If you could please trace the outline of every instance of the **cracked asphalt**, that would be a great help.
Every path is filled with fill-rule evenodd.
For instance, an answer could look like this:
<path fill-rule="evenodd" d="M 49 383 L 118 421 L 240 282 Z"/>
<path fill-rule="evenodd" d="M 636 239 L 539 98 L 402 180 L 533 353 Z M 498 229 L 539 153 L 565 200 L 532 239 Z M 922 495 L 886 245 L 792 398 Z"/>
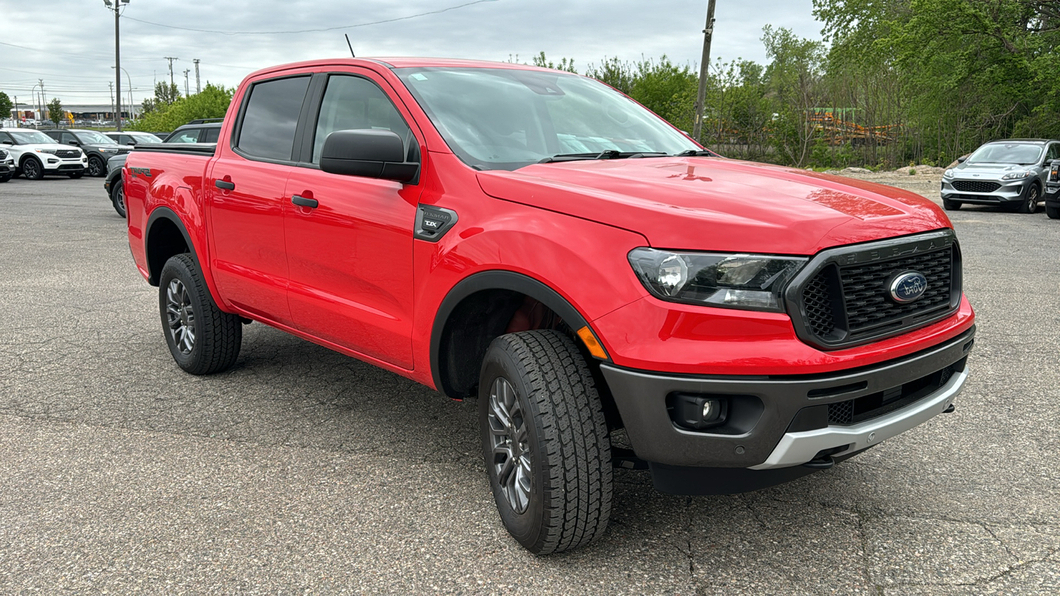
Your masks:
<path fill-rule="evenodd" d="M 246 327 L 242 352 L 234 370 L 207 378 L 187 376 L 173 364 L 162 338 L 156 291 L 140 278 L 129 255 L 123 220 L 114 213 L 98 179 L 52 179 L 0 183 L 0 594 L 112 593 L 223 594 L 361 593 L 634 594 L 1060 594 L 1060 390 L 1060 258 L 1060 221 L 972 207 L 951 214 L 963 244 L 965 288 L 979 315 L 977 344 L 970 361 L 971 377 L 953 415 L 944 415 L 835 467 L 778 487 L 737 496 L 678 497 L 655 493 L 645 472 L 618 471 L 612 522 L 602 541 L 572 553 L 538 559 L 508 537 L 495 512 L 478 449 L 475 405 L 450 401 L 426 388 L 256 323 Z M 937 184 L 924 193 L 937 202 Z"/>

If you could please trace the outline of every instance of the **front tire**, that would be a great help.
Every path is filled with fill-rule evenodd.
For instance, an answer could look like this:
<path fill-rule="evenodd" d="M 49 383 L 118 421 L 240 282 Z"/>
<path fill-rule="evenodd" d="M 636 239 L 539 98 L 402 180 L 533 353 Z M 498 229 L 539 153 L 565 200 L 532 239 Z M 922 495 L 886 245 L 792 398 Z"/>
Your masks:
<path fill-rule="evenodd" d="M 1025 196 L 1019 205 L 1018 209 L 1019 213 L 1026 214 L 1031 214 L 1036 212 L 1040 198 L 1040 191 L 1037 183 L 1032 183 L 1025 192 Z"/>
<path fill-rule="evenodd" d="M 554 330 L 511 333 L 495 339 L 487 350 L 480 374 L 479 409 L 483 449 L 490 484 L 501 520 L 511 535 L 534 555 L 567 551 L 591 542 L 605 531 L 611 511 L 612 473 L 608 432 L 600 399 L 586 361 L 570 339 Z"/>
<path fill-rule="evenodd" d="M 35 157 L 29 157 L 21 165 L 22 174 L 29 180 L 39 180 L 43 178 L 43 165 Z"/>
<path fill-rule="evenodd" d="M 1051 219 L 1060 219 L 1060 207 L 1052 206 L 1047 204 L 1045 209 L 1047 216 Z"/>
<path fill-rule="evenodd" d="M 105 164 L 101 158 L 93 156 L 89 158 L 86 172 L 89 177 L 100 177 L 105 176 L 106 172 Z"/>
<path fill-rule="evenodd" d="M 10 174 L 6 175 L 0 176 L 0 183 L 4 183 L 9 181 L 10 180 L 12 176 Z"/>
<path fill-rule="evenodd" d="M 962 204 L 961 202 L 943 198 L 942 201 L 944 210 L 950 211 L 954 211 L 959 210 Z"/>
<path fill-rule="evenodd" d="M 166 263 L 161 272 L 159 288 L 160 315 L 167 344 L 175 361 L 186 372 L 197 375 L 205 375 L 227 370 L 235 363 L 241 344 L 241 322 L 238 316 L 221 311 L 214 301 L 196 264 L 188 253 L 174 255 Z"/>
<path fill-rule="evenodd" d="M 113 206 L 115 210 L 121 217 L 126 218 L 127 216 L 124 191 L 123 187 L 123 183 L 120 179 L 115 181 L 112 185 L 110 193 Z"/>

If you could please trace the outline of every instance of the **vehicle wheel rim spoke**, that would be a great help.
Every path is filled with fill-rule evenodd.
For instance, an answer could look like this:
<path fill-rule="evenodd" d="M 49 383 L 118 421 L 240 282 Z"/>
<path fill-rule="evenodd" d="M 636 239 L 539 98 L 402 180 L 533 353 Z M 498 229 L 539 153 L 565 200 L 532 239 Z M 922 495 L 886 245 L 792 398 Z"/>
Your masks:
<path fill-rule="evenodd" d="M 186 287 L 180 280 L 174 279 L 168 284 L 166 292 L 166 308 L 167 322 L 171 336 L 177 349 L 184 354 L 189 354 L 195 346 L 195 317 Z"/>
<path fill-rule="evenodd" d="M 493 457 L 492 464 L 494 474 L 507 502 L 516 513 L 523 513 L 528 509 L 532 485 L 531 480 L 532 461 L 529 445 L 529 434 L 520 404 L 514 388 L 505 378 L 499 378 L 494 381 L 489 398 L 488 411 L 488 419 Z"/>

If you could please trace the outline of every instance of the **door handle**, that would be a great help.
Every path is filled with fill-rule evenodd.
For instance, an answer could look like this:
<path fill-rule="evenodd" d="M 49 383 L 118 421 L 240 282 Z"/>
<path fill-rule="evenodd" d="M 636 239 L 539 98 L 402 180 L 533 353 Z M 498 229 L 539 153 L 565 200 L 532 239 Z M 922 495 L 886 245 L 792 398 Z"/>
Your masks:
<path fill-rule="evenodd" d="M 227 190 L 231 191 L 235 189 L 235 185 L 233 182 L 217 179 L 215 182 L 215 187 L 223 190 Z"/>
<path fill-rule="evenodd" d="M 303 197 L 298 195 L 293 195 L 291 200 L 293 204 L 304 207 L 310 208 L 314 208 L 318 207 L 318 201 L 314 199 L 308 198 Z"/>

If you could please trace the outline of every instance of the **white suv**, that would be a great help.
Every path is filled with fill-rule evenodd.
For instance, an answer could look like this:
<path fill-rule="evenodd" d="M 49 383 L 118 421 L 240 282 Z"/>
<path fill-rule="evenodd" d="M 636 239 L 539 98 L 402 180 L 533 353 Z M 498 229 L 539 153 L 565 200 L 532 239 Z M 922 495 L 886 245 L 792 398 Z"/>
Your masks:
<path fill-rule="evenodd" d="M 0 147 L 8 151 L 15 162 L 16 176 L 22 173 L 27 179 L 38 180 L 46 174 L 63 174 L 73 178 L 80 178 L 84 173 L 87 163 L 87 157 L 80 148 L 61 144 L 43 133 L 35 130 L 19 128 L 0 128 Z"/>

